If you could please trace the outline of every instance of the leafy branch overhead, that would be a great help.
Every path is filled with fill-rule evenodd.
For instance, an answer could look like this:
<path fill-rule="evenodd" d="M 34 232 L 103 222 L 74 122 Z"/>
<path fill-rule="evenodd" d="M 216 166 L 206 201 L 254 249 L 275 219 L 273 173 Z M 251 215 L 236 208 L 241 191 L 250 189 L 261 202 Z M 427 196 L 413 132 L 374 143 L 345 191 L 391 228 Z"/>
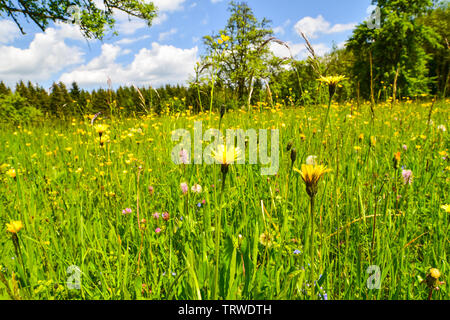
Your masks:
<path fill-rule="evenodd" d="M 107 29 L 113 30 L 115 22 L 114 14 L 120 11 L 125 13 L 131 16 L 146 20 L 148 26 L 151 26 L 153 20 L 156 16 L 157 10 L 152 2 L 147 3 L 141 0 L 103 0 L 104 5 L 102 9 L 97 1 L 89 0 L 46 0 L 42 1 L 36 0 L 20 0 L 16 1 L 4 0 L 0 0 L 0 17 L 5 16 L 10 18 L 16 23 L 22 34 L 26 33 L 23 27 L 23 18 L 27 21 L 36 24 L 43 32 L 47 28 L 50 22 L 55 22 L 76 23 L 80 28 L 86 38 L 101 39 L 104 37 Z"/>

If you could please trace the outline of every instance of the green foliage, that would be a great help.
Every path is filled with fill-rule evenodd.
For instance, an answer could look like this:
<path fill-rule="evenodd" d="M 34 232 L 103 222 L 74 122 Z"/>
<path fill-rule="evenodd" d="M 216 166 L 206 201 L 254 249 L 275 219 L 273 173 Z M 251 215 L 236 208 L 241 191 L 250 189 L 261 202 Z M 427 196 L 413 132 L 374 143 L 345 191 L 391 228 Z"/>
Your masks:
<path fill-rule="evenodd" d="M 268 76 L 268 63 L 272 55 L 267 45 L 267 38 L 273 34 L 270 24 L 271 22 L 265 18 L 260 21 L 255 17 L 250 7 L 244 2 L 238 3 L 231 1 L 229 5 L 230 17 L 225 28 L 218 33 L 210 36 L 204 36 L 204 43 L 207 53 L 203 58 L 203 66 L 209 65 L 212 66 L 204 70 L 208 71 L 212 67 L 218 69 L 217 72 L 218 81 L 227 86 L 234 87 L 238 99 L 244 99 L 244 96 L 248 94 L 253 80 L 257 78 L 263 78 Z M 229 40 L 219 43 L 222 34 L 230 38 Z"/>
<path fill-rule="evenodd" d="M 22 26 L 18 20 L 20 16 L 28 18 L 38 26 L 43 31 L 47 28 L 50 22 L 56 22 L 77 23 L 86 38 L 102 39 L 105 35 L 107 29 L 113 29 L 115 22 L 113 15 L 114 10 L 122 11 L 132 16 L 146 20 L 149 26 L 156 15 L 156 8 L 152 2 L 146 2 L 139 0 L 103 0 L 105 9 L 97 7 L 96 1 L 90 0 L 49 0 L 45 1 L 35 0 L 20 0 L 16 2 L 8 1 L 0 1 L 0 15 L 3 14 L 12 18 L 24 35 L 25 33 Z"/>
<path fill-rule="evenodd" d="M 42 115 L 41 111 L 30 104 L 27 99 L 16 92 L 17 93 L 5 95 L 0 93 L 0 121 L 10 123 L 18 123 L 27 122 L 39 119 Z"/>
<path fill-rule="evenodd" d="M 366 99 L 370 96 L 370 69 L 372 64 L 374 92 L 378 92 L 383 89 L 383 83 L 387 83 L 393 86 L 391 94 L 398 92 L 400 97 L 405 96 L 415 96 L 428 93 L 431 80 L 428 76 L 428 63 L 433 57 L 425 51 L 424 46 L 427 45 L 434 48 L 440 48 L 439 38 L 435 30 L 421 22 L 418 18 L 431 8 L 432 0 L 418 0 L 414 1 L 404 0 L 383 0 L 373 2 L 379 6 L 381 13 L 381 27 L 370 29 L 365 22 L 357 26 L 348 42 L 347 48 L 351 51 L 355 59 L 352 70 L 357 82 L 361 84 L 361 92 Z"/>

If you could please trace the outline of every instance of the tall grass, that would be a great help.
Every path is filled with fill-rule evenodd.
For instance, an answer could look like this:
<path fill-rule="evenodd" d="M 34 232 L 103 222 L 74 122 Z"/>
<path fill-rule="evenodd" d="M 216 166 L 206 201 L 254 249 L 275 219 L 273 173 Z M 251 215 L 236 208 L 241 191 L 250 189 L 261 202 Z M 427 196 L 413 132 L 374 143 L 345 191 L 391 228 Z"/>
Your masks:
<path fill-rule="evenodd" d="M 217 213 L 222 212 L 219 255 L 217 298 L 225 299 L 427 299 L 429 291 L 422 281 L 431 267 L 438 268 L 444 281 L 448 282 L 449 267 L 449 215 L 440 206 L 449 203 L 448 133 L 436 128 L 442 123 L 448 128 L 449 101 L 435 103 L 428 125 L 430 105 L 425 103 L 381 104 L 376 106 L 377 116 L 373 122 L 369 104 L 363 104 L 350 115 L 351 104 L 332 104 L 325 132 L 319 132 L 328 106 L 290 109 L 277 105 L 260 113 L 237 110 L 228 112 L 222 120 L 221 128 L 280 128 L 280 169 L 276 176 L 260 176 L 260 165 L 233 165 L 229 167 L 224 197 L 220 196 L 221 181 L 215 165 L 195 165 L 177 166 L 171 162 L 171 130 L 184 127 L 192 132 L 194 121 L 203 121 L 203 131 L 218 126 L 220 115 L 209 111 L 198 115 L 146 116 L 139 119 L 110 120 L 98 118 L 96 122 L 110 125 L 102 148 L 88 118 L 65 123 L 52 122 L 39 126 L 3 126 L 0 135 L 1 154 L 0 226 L 12 220 L 21 220 L 25 226 L 18 234 L 22 258 L 17 257 L 10 235 L 3 226 L 0 235 L 0 269 L 5 281 L 0 281 L 0 297 L 30 299 L 213 299 Z M 310 215 L 309 198 L 299 174 L 291 171 L 291 158 L 285 147 L 290 140 L 297 151 L 297 158 L 292 166 L 299 168 L 308 155 L 322 155 L 317 161 L 334 170 L 324 176 L 315 199 L 314 214 Z M 368 289 L 366 268 L 376 264 L 381 270 L 380 289 Z M 70 275 L 66 271 L 73 264 L 81 269 L 81 290 L 70 290 L 66 284 Z M 202 192 L 182 195 L 180 182 L 202 185 Z M 314 263 L 317 288 L 313 298 L 310 293 L 310 268 Z M 414 177 L 412 184 L 404 184 L 401 174 L 402 167 L 412 170 Z M 433 299 L 450 299 L 446 284 L 433 293 Z M 315 252 L 309 254 L 310 226 L 314 224 Z M 398 150 L 402 153 L 398 169 L 394 169 L 392 157 Z M 3 173 L 10 167 L 16 168 L 16 180 Z M 155 213 L 169 212 L 169 219 L 153 218 Z M 132 213 L 122 214 L 124 208 L 132 208 Z"/>

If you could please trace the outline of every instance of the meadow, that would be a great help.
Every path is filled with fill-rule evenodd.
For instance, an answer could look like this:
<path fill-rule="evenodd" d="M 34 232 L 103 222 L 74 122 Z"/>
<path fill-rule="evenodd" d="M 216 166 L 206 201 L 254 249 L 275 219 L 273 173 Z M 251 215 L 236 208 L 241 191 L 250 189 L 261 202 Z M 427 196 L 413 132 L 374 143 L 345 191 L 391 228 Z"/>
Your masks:
<path fill-rule="evenodd" d="M 327 105 L 296 107 L 260 103 L 249 110 L 229 110 L 222 116 L 217 112 L 148 115 L 137 118 L 91 116 L 69 120 L 17 125 L 3 124 L 0 133 L 0 299 L 301 299 L 337 300 L 346 299 L 449 299 L 448 281 L 449 267 L 449 156 L 448 115 L 449 99 L 435 102 L 406 100 L 400 103 L 383 103 L 375 105 L 373 117 L 369 104 L 332 103 L 329 115 Z M 277 175 L 261 176 L 261 164 L 231 164 L 227 175 L 221 175 L 221 165 L 176 165 L 171 161 L 172 131 L 181 128 L 193 131 L 194 121 L 202 121 L 203 128 L 238 129 L 279 129 L 279 169 Z M 318 182 L 313 211 L 300 171 L 308 159 L 329 169 Z M 329 120 L 322 131 L 328 113 Z"/>

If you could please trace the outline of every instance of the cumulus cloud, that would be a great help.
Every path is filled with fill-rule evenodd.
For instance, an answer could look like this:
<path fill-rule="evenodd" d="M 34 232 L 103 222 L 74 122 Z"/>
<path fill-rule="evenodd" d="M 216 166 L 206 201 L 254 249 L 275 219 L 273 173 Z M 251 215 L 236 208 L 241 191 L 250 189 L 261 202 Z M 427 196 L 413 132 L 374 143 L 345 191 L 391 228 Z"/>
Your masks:
<path fill-rule="evenodd" d="M 9 84 L 13 84 L 20 79 L 34 81 L 38 81 L 47 80 L 53 74 L 61 71 L 65 68 L 77 64 L 82 63 L 84 54 L 80 48 L 76 46 L 66 44 L 64 39 L 79 40 L 84 39 L 79 29 L 75 26 L 67 24 L 59 24 L 54 28 L 47 28 L 44 33 L 36 33 L 28 48 L 23 49 L 12 46 L 0 45 L 0 78 Z"/>
<path fill-rule="evenodd" d="M 121 64 L 116 61 L 119 56 L 124 53 L 119 46 L 103 44 L 101 55 L 95 58 L 88 63 L 61 75 L 59 81 L 69 84 L 74 81 L 78 83 L 82 86 L 91 87 L 104 86 L 109 76 L 114 82 L 128 84 L 160 86 L 167 83 L 172 84 L 184 84 L 194 69 L 195 63 L 198 61 L 197 56 L 198 48 L 185 49 L 177 48 L 173 46 L 163 45 L 153 42 L 151 48 L 143 48 L 134 56 L 134 60 L 130 63 L 126 65 Z"/>
<path fill-rule="evenodd" d="M 344 31 L 351 30 L 355 27 L 356 23 L 340 24 L 336 24 L 332 26 L 322 15 L 318 15 L 316 18 L 310 17 L 305 17 L 301 19 L 295 24 L 294 29 L 300 36 L 301 31 L 308 37 L 313 39 L 318 37 L 319 34 L 326 34 L 339 33 Z"/>
<path fill-rule="evenodd" d="M 0 20 L 0 44 L 7 44 L 12 42 L 21 35 L 19 29 L 16 24 L 12 21 L 8 20 Z"/>

